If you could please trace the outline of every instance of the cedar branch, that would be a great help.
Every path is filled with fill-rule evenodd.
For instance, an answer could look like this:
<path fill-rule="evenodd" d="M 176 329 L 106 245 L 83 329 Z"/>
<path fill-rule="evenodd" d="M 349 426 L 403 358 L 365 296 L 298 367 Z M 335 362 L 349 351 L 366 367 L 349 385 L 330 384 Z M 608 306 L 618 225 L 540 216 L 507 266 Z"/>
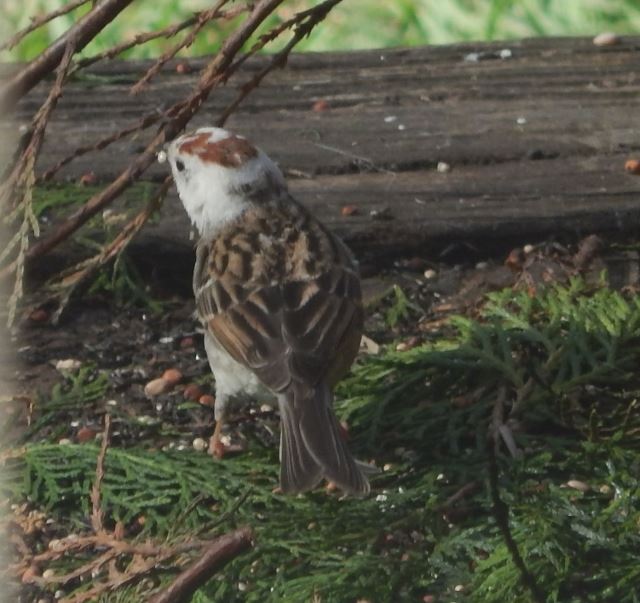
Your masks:
<path fill-rule="evenodd" d="M 22 195 L 7 218 L 12 221 L 21 210 L 23 214 L 22 224 L 2 255 L 4 260 L 12 250 L 12 246 L 18 246 L 17 258 L 4 270 L 16 271 L 16 277 L 12 293 L 9 299 L 8 325 L 12 324 L 15 317 L 17 305 L 23 291 L 23 280 L 25 261 L 27 257 L 30 231 L 39 237 L 39 225 L 32 208 L 32 196 L 35 179 L 35 163 L 43 142 L 49 118 L 62 94 L 63 88 L 76 46 L 76 38 L 70 37 L 61 61 L 56 70 L 56 78 L 45 101 L 41 106 L 33 119 L 29 140 L 7 179 L 0 187 L 0 205 L 9 205 L 19 188 Z"/>

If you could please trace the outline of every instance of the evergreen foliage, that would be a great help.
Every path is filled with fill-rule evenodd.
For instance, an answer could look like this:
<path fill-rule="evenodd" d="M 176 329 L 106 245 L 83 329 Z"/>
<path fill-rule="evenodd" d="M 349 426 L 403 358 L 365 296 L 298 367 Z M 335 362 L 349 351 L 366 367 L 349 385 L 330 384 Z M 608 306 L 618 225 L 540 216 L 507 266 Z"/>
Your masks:
<path fill-rule="evenodd" d="M 373 479 L 373 493 L 368 499 L 345 499 L 320 491 L 296 498 L 275 494 L 278 452 L 252 440 L 246 453 L 219 462 L 192 450 L 160 451 L 147 441 L 129 449 L 112 445 L 107 454 L 101 500 L 108 521 L 130 525 L 145 517 L 139 536 L 172 539 L 181 533 L 217 533 L 241 523 L 255 527 L 256 549 L 236 560 L 196 594 L 195 601 L 412 601 L 430 594 L 447 601 L 466 600 L 492 602 L 535 600 L 504 537 L 491 481 L 508 512 L 508 528 L 525 565 L 546 601 L 638 601 L 640 597 L 640 415 L 638 411 L 640 344 L 640 300 L 602 286 L 591 287 L 576 279 L 567 286 L 552 286 L 533 295 L 507 290 L 490 296 L 477 318 L 455 317 L 436 341 L 404 352 L 389 351 L 364 358 L 339 388 L 337 410 L 350 426 L 351 447 L 359 458 L 374 460 L 386 469 Z M 71 531 L 82 530 L 90 512 L 89 496 L 98 449 L 92 444 L 63 446 L 43 441 L 31 443 L 10 465 L 4 487 L 14 501 L 29 500 Z M 44 403 L 40 421 L 52 421 L 66 408 L 57 393 Z M 505 430 L 512 433 L 515 447 L 499 446 L 491 476 L 493 441 Z M 137 588 L 130 586 L 109 598 L 113 601 L 139 601 Z M 89 393 L 96 380 L 83 384 Z M 61 560 L 67 568 L 77 561 Z M 172 574 L 159 574 L 164 583 Z"/>

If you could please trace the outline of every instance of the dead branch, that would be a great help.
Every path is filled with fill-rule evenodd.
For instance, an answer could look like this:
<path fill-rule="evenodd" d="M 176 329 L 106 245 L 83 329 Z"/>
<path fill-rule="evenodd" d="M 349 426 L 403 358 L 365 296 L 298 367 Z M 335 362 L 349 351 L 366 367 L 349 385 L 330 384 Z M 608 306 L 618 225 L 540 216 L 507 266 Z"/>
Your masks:
<path fill-rule="evenodd" d="M 51 250 L 112 201 L 134 182 L 156 159 L 156 150 L 165 142 L 175 137 L 185 126 L 206 99 L 213 88 L 221 82 L 235 55 L 260 24 L 284 0 L 261 0 L 238 29 L 228 37 L 223 46 L 210 63 L 206 66 L 193 91 L 186 99 L 176 104 L 167 111 L 172 118 L 159 132 L 146 147 L 144 152 L 107 187 L 93 196 L 81 207 L 56 228 L 47 239 L 41 240 L 30 248 L 26 258 L 31 261 Z"/>
<path fill-rule="evenodd" d="M 225 108 L 217 121 L 217 125 L 222 126 L 228 118 L 248 95 L 252 91 L 257 87 L 268 73 L 277 67 L 282 67 L 286 64 L 286 60 L 291 51 L 299 41 L 309 34 L 314 27 L 326 17 L 330 10 L 343 0 L 326 0 L 314 8 L 299 13 L 261 37 L 248 54 L 238 59 L 234 65 L 236 69 L 250 56 L 263 48 L 266 44 L 274 39 L 285 30 L 297 25 L 295 32 L 291 39 L 281 51 L 275 54 L 270 63 L 245 84 L 241 88 L 240 92 L 234 101 Z"/>
<path fill-rule="evenodd" d="M 152 40 L 164 37 L 168 39 L 199 22 L 204 16 L 205 11 L 199 11 L 189 18 L 179 23 L 174 24 L 160 30 L 138 34 L 131 39 L 103 52 L 96 55 L 78 60 L 75 65 L 73 71 L 89 66 L 103 60 L 109 60 L 114 58 L 123 52 L 136 46 L 144 44 Z M 226 10 L 220 10 L 213 18 L 217 20 L 229 20 L 239 15 L 244 12 L 248 12 L 251 8 L 249 4 L 245 4 Z"/>
<path fill-rule="evenodd" d="M 61 289 L 65 292 L 60 300 L 58 308 L 52 317 L 52 323 L 56 325 L 67 306 L 68 302 L 76 288 L 84 282 L 100 268 L 124 251 L 127 246 L 148 220 L 159 208 L 167 193 L 172 183 L 172 178 L 168 176 L 155 194 L 148 202 L 146 206 L 123 227 L 118 235 L 97 254 L 65 272 L 61 276 L 61 280 L 53 288 Z"/>
<path fill-rule="evenodd" d="M 284 31 L 298 24 L 309 16 L 314 19 L 306 24 L 304 30 L 299 30 L 286 47 L 274 56 L 269 65 L 262 70 L 248 82 L 241 87 L 241 91 L 237 98 L 225 108 L 220 118 L 216 121 L 217 125 L 222 126 L 233 112 L 241 103 L 261 82 L 267 74 L 275 68 L 283 65 L 289 52 L 319 22 L 325 18 L 330 9 L 343 0 L 331 0 L 311 9 L 296 14 L 264 35 L 260 39 L 250 50 L 232 64 L 228 77 L 240 67 L 249 58 L 258 52 Z M 40 177 L 40 181 L 48 181 L 63 167 L 80 156 L 93 151 L 102 150 L 111 144 L 141 130 L 145 129 L 163 119 L 164 115 L 157 111 L 143 116 L 138 122 L 90 145 L 79 147 L 48 170 Z M 163 31 L 168 36 L 174 34 L 165 32 L 174 29 L 178 31 L 196 21 L 196 17 L 155 33 L 152 37 L 159 37 Z M 220 10 L 220 18 L 230 18 L 247 10 L 248 5 L 225 11 Z M 110 58 L 125 49 L 116 47 L 105 53 L 95 56 L 95 60 Z M 83 65 L 82 60 L 75 65 Z M 166 112 L 173 111 L 175 106 Z M 135 45 L 131 43 L 127 48 Z M 141 38 L 144 34 L 135 38 Z"/>
<path fill-rule="evenodd" d="M 163 591 L 151 599 L 149 603 L 181 603 L 189 601 L 194 592 L 205 583 L 220 569 L 240 554 L 252 546 L 253 532 L 249 527 L 242 527 L 217 539 L 203 551 L 200 558 L 175 578 L 173 582 Z"/>
<path fill-rule="evenodd" d="M 102 2 L 96 3 L 91 11 L 81 18 L 66 32 L 56 40 L 43 52 L 12 77 L 0 89 L 0 112 L 9 111 L 15 106 L 16 102 L 58 66 L 62 60 L 69 43 L 72 39 L 77 52 L 83 48 L 109 23 L 125 8 L 130 4 L 133 0 L 103 0 Z"/>
<path fill-rule="evenodd" d="M 161 112 L 157 111 L 143 116 L 140 120 L 131 126 L 125 128 L 90 145 L 78 147 L 74 152 L 60 160 L 57 164 L 48 169 L 39 179 L 41 181 L 48 181 L 61 169 L 66 165 L 77 158 L 93 151 L 103 150 L 110 145 L 130 135 L 154 125 L 164 117 Z"/>
<path fill-rule="evenodd" d="M 219 0 L 217 4 L 209 10 L 200 12 L 198 17 L 192 28 L 185 37 L 157 59 L 157 60 L 131 89 L 132 94 L 139 94 L 151 80 L 161 70 L 163 66 L 181 50 L 190 46 L 194 41 L 200 31 L 210 22 L 215 20 L 232 18 L 244 12 L 251 10 L 251 5 L 247 4 L 236 7 L 227 11 L 223 11 L 222 8 L 229 0 Z"/>
<path fill-rule="evenodd" d="M 0 50 L 10 50 L 20 43 L 20 41 L 31 33 L 44 25 L 60 16 L 65 15 L 90 1 L 88 0 L 72 0 L 72 1 L 58 9 L 52 11 L 39 17 L 32 17 L 30 25 L 19 31 L 6 41 L 0 44 Z"/>
<path fill-rule="evenodd" d="M 70 38 L 62 60 L 57 69 L 57 77 L 46 99 L 35 115 L 28 130 L 29 136 L 28 141 L 24 145 L 24 149 L 4 182 L 0 186 L 0 205 L 8 203 L 14 190 L 24 184 L 29 170 L 27 169 L 29 164 L 34 164 L 41 148 L 49 118 L 56 106 L 59 99 L 62 95 L 64 82 L 68 74 L 72 57 L 76 49 L 75 39 Z M 13 216 L 5 217 L 5 222 L 12 221 Z"/>
<path fill-rule="evenodd" d="M 8 325 L 14 322 L 17 304 L 23 293 L 23 276 L 29 241 L 29 234 L 31 230 L 35 236 L 39 236 L 39 225 L 32 208 L 32 197 L 35 180 L 35 162 L 41 148 L 49 118 L 62 94 L 63 87 L 76 47 L 75 38 L 71 37 L 58 67 L 55 81 L 47 98 L 38 111 L 32 122 L 30 139 L 6 181 L 0 187 L 0 206 L 9 204 L 18 188 L 22 189 L 20 200 L 16 204 L 14 209 L 4 220 L 8 222 L 13 221 L 21 209 L 23 214 L 22 224 L 3 252 L 0 261 L 8 256 L 17 245 L 19 254 L 9 268 L 15 270 L 16 278 L 9 302 Z"/>
<path fill-rule="evenodd" d="M 183 554 L 198 552 L 198 560 L 190 567 L 181 573 L 161 595 L 160 601 L 183 601 L 210 577 L 216 571 L 252 545 L 253 534 L 251 528 L 245 527 L 212 540 L 199 540 L 190 536 L 175 544 L 157 544 L 149 540 L 137 543 L 127 542 L 117 528 L 111 532 L 104 529 L 104 514 L 101 508 L 101 489 L 105 472 L 104 465 L 110 438 L 111 420 L 110 415 L 106 415 L 103 439 L 96 463 L 96 473 L 90 496 L 92 507 L 91 521 L 93 534 L 81 535 L 71 535 L 59 540 L 51 540 L 47 550 L 33 555 L 24 544 L 21 560 L 9 566 L 8 570 L 11 575 L 20 577 L 23 582 L 37 584 L 42 587 L 53 584 L 63 586 L 80 578 L 91 576 L 91 587 L 63 599 L 69 603 L 82 603 L 95 600 L 105 593 L 138 581 L 155 570 L 160 565 L 171 559 L 174 566 L 181 569 L 188 561 Z M 85 556 L 91 550 L 98 555 L 65 574 L 55 574 L 45 577 L 32 569 L 75 554 Z M 99 577 L 105 565 L 107 569 L 106 575 Z"/>
<path fill-rule="evenodd" d="M 110 415 L 106 414 L 104 420 L 104 431 L 99 454 L 97 458 L 95 479 L 91 493 L 92 512 L 91 519 L 92 527 L 95 533 L 99 535 L 104 532 L 104 527 L 103 522 L 104 514 L 101 508 L 100 494 L 101 486 L 104 476 L 104 463 L 108 446 L 110 441 L 111 419 Z"/>
<path fill-rule="evenodd" d="M 47 171 L 44 177 L 49 178 L 70 161 L 87 152 L 104 148 L 113 142 L 159 121 L 166 120 L 145 149 L 119 176 L 53 229 L 47 238 L 36 242 L 15 261 L 0 271 L 0 278 L 15 273 L 20 294 L 24 265 L 45 254 L 67 238 L 93 216 L 109 204 L 141 176 L 155 160 L 157 148 L 180 133 L 214 88 L 227 82 L 245 60 L 288 28 L 295 27 L 295 32 L 283 50 L 275 55 L 269 65 L 242 87 L 238 96 L 222 114 L 219 123 L 224 122 L 229 115 L 272 69 L 285 64 L 288 55 L 295 45 L 311 31 L 340 0 L 326 0 L 312 9 L 302 12 L 266 33 L 248 53 L 237 59 L 237 53 L 263 22 L 284 0 L 261 0 L 254 5 L 247 4 L 236 8 L 238 12 L 252 9 L 240 26 L 224 42 L 220 50 L 203 69 L 197 82 L 189 95 L 163 112 L 155 112 L 145 115 L 138 123 L 88 146 L 82 147 Z M 112 246 L 105 247 L 100 254 L 77 266 L 74 273 L 63 278 L 60 284 L 69 286 L 67 293 L 63 293 L 59 311 L 64 309 L 74 287 L 119 252 L 136 232 L 140 229 L 150 214 L 144 210 L 135 220 L 135 228 L 116 240 Z M 223 11 L 222 7 L 229 0 L 219 0 L 213 8 L 202 12 L 189 33 L 174 49 L 190 44 L 197 32 L 210 20 L 231 15 L 233 11 Z M 14 186 L 14 181 L 4 184 Z M 105 0 L 105 4 L 116 0 Z M 155 67 L 161 68 L 160 61 Z"/>
<path fill-rule="evenodd" d="M 9 567 L 15 573 L 16 569 L 32 563 L 39 565 L 60 559 L 72 553 L 79 553 L 91 549 L 112 549 L 118 555 L 158 556 L 168 554 L 175 555 L 199 549 L 211 541 L 188 539 L 176 545 L 158 545 L 148 541 L 141 543 L 131 543 L 116 536 L 112 533 L 105 531 L 99 534 L 90 534 L 71 538 L 67 537 L 58 541 L 51 541 L 49 550 L 33 555 L 29 555 L 18 564 Z M 56 583 L 65 583 L 66 579 L 61 575 L 47 578 L 46 581 Z"/>

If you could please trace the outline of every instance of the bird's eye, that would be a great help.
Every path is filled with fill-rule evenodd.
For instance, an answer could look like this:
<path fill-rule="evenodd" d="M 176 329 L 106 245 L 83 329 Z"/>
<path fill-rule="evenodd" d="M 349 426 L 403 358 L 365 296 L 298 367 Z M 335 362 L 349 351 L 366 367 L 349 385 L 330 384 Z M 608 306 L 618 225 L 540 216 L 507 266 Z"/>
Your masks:
<path fill-rule="evenodd" d="M 185 165 L 184 164 L 181 160 L 177 160 L 175 164 L 176 168 L 179 172 L 181 172 L 185 169 Z"/>

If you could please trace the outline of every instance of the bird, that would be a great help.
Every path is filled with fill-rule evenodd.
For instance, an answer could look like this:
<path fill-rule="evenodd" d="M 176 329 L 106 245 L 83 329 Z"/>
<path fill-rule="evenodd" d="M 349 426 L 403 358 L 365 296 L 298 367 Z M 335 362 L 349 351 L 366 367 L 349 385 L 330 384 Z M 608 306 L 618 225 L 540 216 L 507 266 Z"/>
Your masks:
<path fill-rule="evenodd" d="M 280 416 L 280 490 L 285 493 L 300 493 L 314 489 L 324 478 L 349 495 L 364 496 L 370 491 L 368 476 L 371 467 L 354 459 L 348 447 L 333 408 L 335 385 L 350 369 L 360 346 L 364 319 L 358 263 L 346 245 L 291 195 L 282 171 L 267 154 L 244 137 L 219 127 L 203 127 L 174 139 L 165 148 L 164 160 L 168 161 L 180 199 L 198 235 L 193 281 L 196 310 L 204 331 L 204 345 L 215 380 L 214 429 L 210 447 L 216 454 L 221 450 L 220 431 L 226 419 L 229 403 L 238 398 L 276 398 Z"/>

